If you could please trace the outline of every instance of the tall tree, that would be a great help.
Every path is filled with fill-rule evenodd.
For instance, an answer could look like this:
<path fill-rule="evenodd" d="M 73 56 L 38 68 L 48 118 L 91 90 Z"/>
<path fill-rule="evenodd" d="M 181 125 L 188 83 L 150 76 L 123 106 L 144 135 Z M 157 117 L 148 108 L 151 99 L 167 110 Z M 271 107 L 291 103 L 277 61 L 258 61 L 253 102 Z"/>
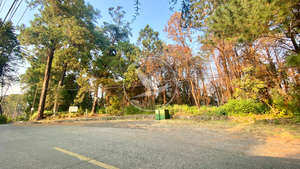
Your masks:
<path fill-rule="evenodd" d="M 203 78 L 203 68 L 201 62 L 199 58 L 198 59 L 193 56 L 193 49 L 189 46 L 193 39 L 192 36 L 192 29 L 188 27 L 186 28 L 181 25 L 185 21 L 181 18 L 181 14 L 179 12 L 175 12 L 170 18 L 167 25 L 166 25 L 164 30 L 167 34 L 168 38 L 176 42 L 176 45 L 168 45 L 167 47 L 171 56 L 175 56 L 177 58 L 172 60 L 176 60 L 175 66 L 177 63 L 178 78 L 189 83 L 191 90 L 190 90 L 194 99 L 194 101 L 198 109 L 200 108 L 200 100 L 201 92 L 199 86 L 199 81 L 201 78 L 204 86 L 205 86 Z"/>
<path fill-rule="evenodd" d="M 1 18 L 0 20 L 0 25 L 4 25 L 0 28 L 0 84 L 1 88 L 0 109 L 0 114 L 2 117 L 2 112 L 1 103 L 3 99 L 4 94 L 3 91 L 5 86 L 9 86 L 10 84 L 19 80 L 19 79 L 16 73 L 17 73 L 18 67 L 22 61 L 21 52 L 19 42 L 17 39 L 17 35 L 15 34 L 15 30 L 11 22 L 10 21 L 5 23 L 4 24 Z"/>
<path fill-rule="evenodd" d="M 42 119 L 46 100 L 47 92 L 52 64 L 53 59 L 57 52 L 59 54 L 59 50 L 63 50 L 63 46 L 65 46 L 71 43 L 81 45 L 88 44 L 89 39 L 87 39 L 91 29 L 93 29 L 93 22 L 95 21 L 95 17 L 99 15 L 98 11 L 95 11 L 91 5 L 85 5 L 85 2 L 82 0 L 76 0 L 71 3 L 67 0 L 62 2 L 58 0 L 46 0 L 43 2 L 43 6 L 40 10 L 40 14 L 37 14 L 35 19 L 31 23 L 31 27 L 21 29 L 20 40 L 22 45 L 29 46 L 33 46 L 33 50 L 35 51 L 35 54 L 47 56 L 47 61 L 43 85 L 40 100 L 38 111 L 38 115 L 37 119 Z"/>

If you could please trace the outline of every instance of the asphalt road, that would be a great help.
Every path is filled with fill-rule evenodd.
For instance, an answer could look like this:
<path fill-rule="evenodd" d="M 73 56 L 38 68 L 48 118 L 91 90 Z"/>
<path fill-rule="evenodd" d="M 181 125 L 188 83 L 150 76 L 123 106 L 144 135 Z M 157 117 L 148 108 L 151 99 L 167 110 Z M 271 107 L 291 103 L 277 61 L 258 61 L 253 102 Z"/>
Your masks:
<path fill-rule="evenodd" d="M 291 168 L 300 169 L 300 161 L 299 144 L 295 143 L 295 147 L 290 148 L 286 150 L 280 148 L 280 142 L 273 143 L 275 148 L 270 147 L 271 145 L 267 139 L 259 138 L 246 135 L 229 132 L 211 130 L 204 127 L 195 127 L 161 124 L 155 121 L 113 121 L 105 122 L 89 123 L 71 126 L 65 125 L 28 125 L 24 126 L 0 125 L 0 168 L 7 169 L 59 168 L 85 168 L 148 168 L 152 169 L 161 168 L 227 168 L 231 169 L 236 168 L 250 169 L 257 168 Z"/>

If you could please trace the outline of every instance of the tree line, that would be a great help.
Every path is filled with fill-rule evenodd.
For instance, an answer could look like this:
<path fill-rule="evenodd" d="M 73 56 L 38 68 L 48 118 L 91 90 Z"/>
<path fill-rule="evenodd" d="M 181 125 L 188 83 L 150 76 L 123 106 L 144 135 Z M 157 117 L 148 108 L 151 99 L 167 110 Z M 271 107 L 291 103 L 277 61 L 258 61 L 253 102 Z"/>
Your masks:
<path fill-rule="evenodd" d="M 109 8 L 111 22 L 96 23 L 96 19 L 100 17 L 100 11 L 82 0 L 36 0 L 31 5 L 38 8 L 39 12 L 28 26 L 23 25 L 19 27 L 19 35 L 13 34 L 9 37 L 4 37 L 2 32 L 1 38 L 11 39 L 15 42 L 12 47 L 15 51 L 15 55 L 3 48 L 6 44 L 1 44 L 1 51 L 7 51 L 7 56 L 22 56 L 31 65 L 21 77 L 21 83 L 25 84 L 23 97 L 26 104 L 25 110 L 29 116 L 32 108 L 39 113 L 37 119 L 42 119 L 44 110 L 52 110 L 53 112 L 66 111 L 70 105 L 77 105 L 82 109 L 89 109 L 93 113 L 105 105 L 112 114 L 121 115 L 130 104 L 123 92 L 123 81 L 138 85 L 126 89 L 130 93 L 133 88 L 138 89 L 130 97 L 145 92 L 144 88 L 139 86 L 140 81 L 133 72 L 130 66 L 138 60 L 145 58 L 158 58 L 169 64 L 177 79 L 176 97 L 172 97 L 171 88 L 164 91 L 155 96 L 146 97 L 139 100 L 145 107 L 154 106 L 154 102 L 164 104 L 172 98 L 171 104 L 195 106 L 199 109 L 203 106 L 221 106 L 232 100 L 248 100 L 266 105 L 271 113 L 286 115 L 300 115 L 299 92 L 300 53 L 299 40 L 300 15 L 299 11 L 300 1 L 296 0 L 264 0 L 260 1 L 250 0 L 197 0 L 185 1 L 187 12 L 175 12 L 166 24 L 164 31 L 166 35 L 174 43 L 168 44 L 159 38 L 159 33 L 147 25 L 140 30 L 139 37 L 136 43 L 130 43 L 131 30 L 130 23 L 123 18 L 127 14 L 121 7 Z M 170 77 L 171 70 L 150 62 L 144 62 L 143 70 L 159 76 L 161 85 Z M 0 31 L 13 32 L 14 27 L 11 22 L 6 22 Z"/>

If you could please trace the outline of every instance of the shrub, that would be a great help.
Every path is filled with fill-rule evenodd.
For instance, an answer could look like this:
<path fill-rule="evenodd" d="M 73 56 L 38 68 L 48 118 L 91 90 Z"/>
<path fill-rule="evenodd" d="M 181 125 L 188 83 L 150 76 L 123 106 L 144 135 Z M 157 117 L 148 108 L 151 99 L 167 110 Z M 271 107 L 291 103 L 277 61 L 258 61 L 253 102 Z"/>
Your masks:
<path fill-rule="evenodd" d="M 102 108 L 99 108 L 97 113 L 100 114 L 106 114 L 106 109 L 104 107 L 100 107 Z"/>
<path fill-rule="evenodd" d="M 16 119 L 16 121 L 26 121 L 26 118 L 23 116 L 18 116 Z"/>
<path fill-rule="evenodd" d="M 0 116 L 0 124 L 6 124 L 7 122 L 7 117 L 5 115 L 1 115 L 3 116 Z"/>
<path fill-rule="evenodd" d="M 30 118 L 30 120 L 33 120 L 37 117 L 38 113 L 36 111 Z"/>
<path fill-rule="evenodd" d="M 141 110 L 132 105 L 129 105 L 125 107 L 125 111 L 126 115 L 140 114 L 143 112 Z"/>
<path fill-rule="evenodd" d="M 74 117 L 81 116 L 81 114 L 79 113 L 71 113 L 71 116 Z"/>
<path fill-rule="evenodd" d="M 200 115 L 201 113 L 196 106 L 180 105 L 176 105 L 176 104 L 172 106 L 167 106 L 166 109 L 168 109 L 170 114 L 183 113 L 183 114 L 192 115 Z"/>
<path fill-rule="evenodd" d="M 77 114 L 78 113 L 82 115 L 85 114 L 85 110 L 83 110 L 81 106 L 78 108 Z"/>
<path fill-rule="evenodd" d="M 282 95 L 278 90 L 274 89 L 272 89 L 272 105 L 275 110 L 276 116 L 282 117 L 287 116 L 299 116 L 300 114 L 300 106 L 299 101 L 300 97 L 299 92 L 293 92 L 286 95 Z M 295 89 L 295 91 L 299 91 L 299 89 Z"/>
<path fill-rule="evenodd" d="M 217 114 L 220 115 L 237 115 L 235 114 L 244 115 L 249 113 L 258 114 L 263 114 L 269 111 L 268 107 L 262 103 L 260 103 L 256 101 L 251 99 L 245 100 L 241 100 L 231 99 L 225 104 L 221 106 L 217 109 Z"/>
<path fill-rule="evenodd" d="M 8 117 L 6 123 L 12 123 L 13 121 L 11 117 Z"/>
<path fill-rule="evenodd" d="M 76 113 L 80 116 L 85 115 L 85 112 L 79 111 Z"/>
<path fill-rule="evenodd" d="M 52 116 L 54 114 L 53 111 L 44 111 L 43 115 L 44 114 L 46 116 Z"/>
<path fill-rule="evenodd" d="M 63 112 L 58 112 L 58 115 L 69 114 L 69 112 L 67 111 L 61 111 Z"/>

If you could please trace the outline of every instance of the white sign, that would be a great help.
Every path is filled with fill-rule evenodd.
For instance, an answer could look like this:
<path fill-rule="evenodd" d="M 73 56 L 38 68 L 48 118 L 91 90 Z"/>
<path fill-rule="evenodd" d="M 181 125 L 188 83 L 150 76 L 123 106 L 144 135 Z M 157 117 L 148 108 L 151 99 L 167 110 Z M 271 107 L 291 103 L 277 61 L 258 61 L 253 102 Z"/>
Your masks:
<path fill-rule="evenodd" d="M 69 112 L 77 112 L 78 108 L 78 106 L 70 106 L 69 108 Z"/>

